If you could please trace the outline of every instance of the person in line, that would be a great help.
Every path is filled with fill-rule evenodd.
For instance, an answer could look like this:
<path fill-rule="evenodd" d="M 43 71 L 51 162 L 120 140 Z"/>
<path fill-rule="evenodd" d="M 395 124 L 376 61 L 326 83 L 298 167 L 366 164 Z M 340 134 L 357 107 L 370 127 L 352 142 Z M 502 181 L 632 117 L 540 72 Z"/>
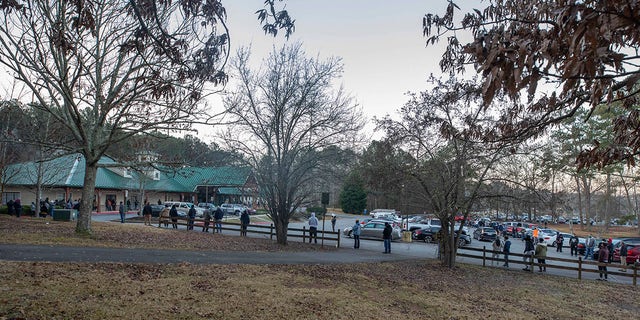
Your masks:
<path fill-rule="evenodd" d="M 609 254 L 607 243 L 604 240 L 599 246 L 598 265 L 599 275 L 599 280 L 609 281 L 608 280 L 608 276 L 607 265 L 606 265 Z"/>
<path fill-rule="evenodd" d="M 170 218 L 170 209 L 167 203 L 165 206 L 161 211 L 159 215 L 159 223 L 158 227 L 160 227 L 161 223 L 164 223 L 164 227 L 168 227 L 168 223 Z"/>
<path fill-rule="evenodd" d="M 36 206 L 35 202 L 32 201 L 30 206 L 31 212 L 34 216 L 38 217 L 39 216 L 36 211 Z"/>
<path fill-rule="evenodd" d="M 331 223 L 332 227 L 332 231 L 335 232 L 336 220 L 337 222 L 336 215 L 334 214 L 332 214 Z"/>
<path fill-rule="evenodd" d="M 192 203 L 191 207 L 188 212 L 188 223 L 187 230 L 193 230 L 194 228 L 194 221 L 196 214 L 195 204 L 194 206 Z"/>
<path fill-rule="evenodd" d="M 121 220 L 121 223 L 125 223 L 125 209 L 124 205 L 122 201 L 120 201 L 119 208 L 119 212 Z"/>
<path fill-rule="evenodd" d="M 177 209 L 175 204 L 173 204 L 169 212 L 170 218 L 171 218 L 172 224 L 173 229 L 177 229 L 177 220 L 178 214 Z"/>
<path fill-rule="evenodd" d="M 586 239 L 585 248 L 585 255 L 584 259 L 586 260 L 589 259 L 593 259 L 593 256 L 595 244 L 595 240 L 591 234 L 590 234 L 588 238 Z"/>
<path fill-rule="evenodd" d="M 608 238 L 607 242 L 607 246 L 609 254 L 607 258 L 607 262 L 612 262 L 613 258 L 614 248 L 613 244 L 613 240 L 612 238 Z"/>
<path fill-rule="evenodd" d="M 528 271 L 530 271 L 529 267 L 532 261 L 533 261 L 533 257 L 535 253 L 535 249 L 534 247 L 533 240 L 530 236 L 526 236 L 525 239 L 525 246 L 523 258 L 523 263 L 525 264 L 525 268 L 523 268 L 523 270 Z"/>
<path fill-rule="evenodd" d="M 570 248 L 571 256 L 578 256 L 578 247 L 579 239 L 574 234 L 569 240 L 569 244 Z"/>
<path fill-rule="evenodd" d="M 504 242 L 502 252 L 503 250 L 504 258 L 504 262 L 503 267 L 509 267 L 508 263 L 509 261 L 508 259 L 510 252 L 511 241 L 510 241 L 508 236 L 505 235 L 504 238 Z"/>
<path fill-rule="evenodd" d="M 313 238 L 317 244 L 317 234 L 318 220 L 316 217 L 314 212 L 312 212 L 310 217 L 308 221 L 309 227 L 309 242 L 310 244 Z"/>
<path fill-rule="evenodd" d="M 248 213 L 248 210 L 244 209 L 246 210 L 243 210 L 240 217 L 241 227 L 241 236 L 247 236 L 247 228 L 250 222 L 250 217 Z"/>
<path fill-rule="evenodd" d="M 208 232 L 211 219 L 211 210 L 210 208 L 206 208 L 204 211 L 204 216 L 203 214 L 204 222 L 202 232 Z"/>
<path fill-rule="evenodd" d="M 12 216 L 15 214 L 15 210 L 14 203 L 13 199 L 11 199 L 7 201 L 6 205 L 7 205 L 8 213 L 11 217 Z"/>
<path fill-rule="evenodd" d="M 545 243 L 543 238 L 540 238 L 535 248 L 535 255 L 537 259 L 539 266 L 539 272 L 546 272 L 546 265 L 547 247 L 546 243 Z"/>
<path fill-rule="evenodd" d="M 355 222 L 354 226 L 352 228 L 352 235 L 354 239 L 354 249 L 359 249 L 360 245 L 360 238 L 361 228 L 360 224 L 359 219 L 356 219 Z"/>
<path fill-rule="evenodd" d="M 623 241 L 620 242 L 620 247 L 619 251 L 621 267 L 619 270 L 619 271 L 626 272 L 627 266 L 627 261 L 628 249 L 626 243 Z"/>
<path fill-rule="evenodd" d="M 383 235 L 384 249 L 384 253 L 387 254 L 391 253 L 391 247 L 392 229 L 391 225 L 387 222 L 385 222 L 385 226 L 383 230 Z"/>
<path fill-rule="evenodd" d="M 220 207 L 218 206 L 216 209 L 214 216 L 215 228 L 215 232 L 218 233 L 222 233 L 222 223 L 221 223 L 224 216 L 224 213 Z"/>
<path fill-rule="evenodd" d="M 564 239 L 562 234 L 558 232 L 557 231 L 556 242 L 556 252 L 562 252 L 562 250 Z"/>
<path fill-rule="evenodd" d="M 500 253 L 502 250 L 503 244 L 499 236 L 496 236 L 496 239 L 493 241 L 492 246 L 492 257 L 491 264 L 493 267 L 495 261 L 497 264 L 500 258 Z"/>
<path fill-rule="evenodd" d="M 17 218 L 20 218 L 22 212 L 22 208 L 21 201 L 20 199 L 16 199 L 14 202 L 14 209 Z"/>
<path fill-rule="evenodd" d="M 147 202 L 146 202 L 144 207 L 143 208 L 144 225 L 146 225 L 151 226 L 151 222 L 152 210 L 151 205 Z"/>

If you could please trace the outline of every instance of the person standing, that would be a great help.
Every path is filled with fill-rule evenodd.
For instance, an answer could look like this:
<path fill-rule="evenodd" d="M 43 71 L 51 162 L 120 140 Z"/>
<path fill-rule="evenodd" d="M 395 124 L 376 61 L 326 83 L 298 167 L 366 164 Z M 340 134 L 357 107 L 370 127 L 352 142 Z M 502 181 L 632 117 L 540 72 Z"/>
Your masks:
<path fill-rule="evenodd" d="M 540 238 L 535 248 L 535 255 L 537 259 L 539 266 L 539 272 L 546 272 L 546 265 L 547 247 L 546 242 L 545 244 L 544 239 Z"/>
<path fill-rule="evenodd" d="M 177 220 L 178 214 L 177 209 L 175 204 L 173 204 L 169 212 L 170 218 L 171 218 L 172 224 L 173 229 L 177 229 Z"/>
<path fill-rule="evenodd" d="M 590 234 L 588 238 L 586 239 L 585 248 L 585 260 L 589 259 L 589 258 L 593 259 L 593 256 L 595 244 L 595 240 L 591 234 Z"/>
<path fill-rule="evenodd" d="M 37 208 L 35 202 L 32 202 L 30 207 L 32 215 L 35 215 L 33 216 L 38 217 L 39 215 L 37 211 L 36 213 Z"/>
<path fill-rule="evenodd" d="M 628 251 L 626 243 L 623 241 L 620 242 L 620 247 L 619 251 L 621 267 L 619 270 L 619 271 L 626 272 L 627 259 Z"/>
<path fill-rule="evenodd" d="M 246 210 L 243 210 L 240 217 L 241 225 L 241 236 L 247 236 L 247 228 L 250 222 L 250 217 L 248 213 L 248 210 L 244 209 Z"/>
<path fill-rule="evenodd" d="M 311 243 L 312 239 L 314 239 L 316 244 L 317 244 L 317 234 L 318 220 L 316 217 L 314 212 L 312 212 L 310 217 L 308 221 L 309 227 L 309 243 Z"/>
<path fill-rule="evenodd" d="M 204 232 L 208 232 L 209 227 L 211 219 L 211 211 L 210 207 L 209 207 L 204 210 L 204 216 L 203 214 L 204 222 L 202 231 Z"/>
<path fill-rule="evenodd" d="M 392 229 L 391 225 L 387 222 L 385 222 L 385 226 L 383 230 L 383 235 L 384 249 L 384 253 L 387 254 L 391 253 L 391 247 Z"/>
<path fill-rule="evenodd" d="M 562 252 L 563 243 L 564 239 L 562 234 L 558 232 L 556 238 L 556 252 Z"/>
<path fill-rule="evenodd" d="M 607 265 L 606 267 L 606 265 L 609 254 L 607 243 L 603 241 L 599 246 L 598 265 L 599 275 L 599 279 L 601 280 L 608 281 Z"/>
<path fill-rule="evenodd" d="M 332 214 L 331 223 L 332 227 L 332 231 L 335 232 L 336 220 L 337 222 L 336 218 L 336 215 L 334 214 Z"/>
<path fill-rule="evenodd" d="M 144 225 L 152 226 L 151 225 L 151 220 L 152 210 L 151 206 L 147 201 L 143 209 Z"/>
<path fill-rule="evenodd" d="M 125 223 L 125 209 L 124 205 L 122 201 L 120 201 L 119 208 L 119 212 L 121 220 L 121 223 Z"/>
<path fill-rule="evenodd" d="M 15 212 L 14 201 L 11 199 L 7 201 L 6 206 L 7 204 L 8 214 L 11 216 L 15 214 Z"/>
<path fill-rule="evenodd" d="M 14 202 L 14 209 L 17 218 L 20 218 L 22 211 L 22 207 L 20 199 L 16 199 Z"/>
<path fill-rule="evenodd" d="M 495 261 L 497 264 L 499 260 L 499 256 L 503 246 L 502 241 L 501 241 L 499 236 L 496 236 L 496 239 L 493 241 L 492 246 L 492 258 L 491 263 L 492 267 Z"/>
<path fill-rule="evenodd" d="M 574 234 L 569 240 L 569 244 L 570 248 L 571 256 L 578 256 L 578 250 L 577 248 L 579 240 Z"/>
<path fill-rule="evenodd" d="M 354 249 L 359 249 L 360 245 L 360 237 L 361 229 L 360 223 L 358 219 L 356 219 L 355 222 L 354 226 L 352 228 L 352 235 L 354 239 Z"/>
<path fill-rule="evenodd" d="M 159 214 L 159 223 L 158 227 L 160 227 L 161 223 L 164 223 L 164 227 L 168 227 L 168 222 L 170 218 L 170 209 L 167 203 L 164 207 Z"/>
<path fill-rule="evenodd" d="M 222 233 L 222 226 L 221 222 L 224 216 L 224 213 L 220 207 L 218 206 L 216 209 L 214 216 L 215 226 L 215 232 L 218 233 Z"/>
<path fill-rule="evenodd" d="M 523 268 L 523 270 L 528 271 L 530 271 L 529 267 L 533 260 L 533 257 L 535 253 L 535 250 L 532 238 L 530 236 L 526 236 L 525 239 L 525 246 L 523 258 L 523 263 L 525 263 L 525 268 Z"/>
<path fill-rule="evenodd" d="M 194 221 L 196 214 L 195 204 L 194 206 L 192 203 L 191 207 L 188 212 L 188 223 L 187 230 L 193 230 L 194 226 Z"/>
<path fill-rule="evenodd" d="M 511 242 L 508 236 L 504 236 L 504 242 L 502 252 L 503 250 L 504 258 L 504 262 L 503 267 L 509 267 L 508 263 L 509 261 L 508 256 L 509 258 Z"/>

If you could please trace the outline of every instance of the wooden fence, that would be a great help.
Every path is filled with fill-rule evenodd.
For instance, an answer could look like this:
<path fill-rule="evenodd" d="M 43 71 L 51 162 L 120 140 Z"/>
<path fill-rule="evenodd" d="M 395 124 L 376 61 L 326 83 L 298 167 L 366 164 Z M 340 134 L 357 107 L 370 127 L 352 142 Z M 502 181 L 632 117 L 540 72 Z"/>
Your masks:
<path fill-rule="evenodd" d="M 248 224 L 246 232 L 250 233 L 268 235 L 270 239 L 274 240 L 276 233 L 273 223 L 268 225 L 258 224 Z M 326 241 L 334 241 L 337 248 L 340 246 L 341 236 L 339 231 L 334 232 L 325 230 L 317 230 L 317 241 L 322 244 Z M 302 242 L 306 242 L 310 239 L 309 229 L 305 227 L 301 228 L 287 228 L 287 238 L 302 238 Z M 221 223 L 221 230 L 225 231 L 238 232 L 239 235 L 241 231 L 241 223 L 223 222 Z M 166 224 L 168 227 L 172 227 L 173 222 L 169 219 L 159 218 L 158 227 L 162 227 Z M 182 217 L 176 217 L 176 225 L 188 226 L 188 218 Z M 194 228 L 203 228 L 205 220 L 201 218 L 194 218 Z M 211 220 L 208 228 L 213 232 L 215 232 L 215 222 Z"/>
<path fill-rule="evenodd" d="M 632 278 L 633 286 L 637 285 L 638 271 L 639 268 L 638 263 L 627 266 L 627 270 L 632 272 L 622 272 L 617 270 L 621 266 L 620 264 L 602 263 L 591 261 L 583 260 L 581 256 L 577 259 L 571 259 L 546 256 L 544 265 L 537 263 L 535 256 L 528 261 L 529 269 L 533 272 L 534 267 L 542 266 L 548 269 L 556 269 L 576 271 L 578 280 L 582 280 L 582 273 L 601 273 L 596 267 L 601 266 L 614 267 L 617 271 L 608 271 L 608 275 L 613 275 Z M 499 251 L 500 258 L 493 258 L 494 250 L 489 250 L 485 247 L 481 248 L 459 247 L 456 256 L 483 260 L 481 265 L 486 266 L 487 261 L 496 261 L 500 263 L 504 262 L 503 253 Z M 525 265 L 522 259 L 525 255 L 516 253 L 509 253 L 509 263 L 513 263 Z M 555 261 L 574 264 L 577 266 L 568 266 L 548 263 Z M 477 254 L 469 253 L 461 253 L 460 250 L 474 252 Z M 511 259 L 511 257 L 519 257 L 519 259 Z"/>

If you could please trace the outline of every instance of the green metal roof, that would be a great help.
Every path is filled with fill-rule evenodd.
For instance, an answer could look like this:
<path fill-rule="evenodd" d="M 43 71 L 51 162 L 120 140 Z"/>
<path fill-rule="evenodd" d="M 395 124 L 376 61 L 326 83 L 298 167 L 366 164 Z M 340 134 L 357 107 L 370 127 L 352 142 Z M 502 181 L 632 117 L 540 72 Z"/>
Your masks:
<path fill-rule="evenodd" d="M 193 192 L 197 186 L 239 187 L 245 185 L 251 174 L 250 168 L 246 167 L 187 167 L 177 170 L 166 168 L 160 171 L 160 180 L 145 179 L 144 183 L 147 190 L 170 192 Z M 52 187 L 66 187 L 81 188 L 84 184 L 85 163 L 83 155 L 78 154 L 62 156 L 48 161 L 21 163 L 8 166 L 4 178 L 6 185 L 36 185 L 38 168 L 41 168 L 44 185 Z M 134 171 L 130 172 L 131 177 L 125 177 L 109 169 L 109 166 L 115 167 L 118 163 L 111 158 L 104 156 L 100 159 L 96 177 L 96 188 L 103 189 L 136 189 L 140 188 L 139 174 Z"/>

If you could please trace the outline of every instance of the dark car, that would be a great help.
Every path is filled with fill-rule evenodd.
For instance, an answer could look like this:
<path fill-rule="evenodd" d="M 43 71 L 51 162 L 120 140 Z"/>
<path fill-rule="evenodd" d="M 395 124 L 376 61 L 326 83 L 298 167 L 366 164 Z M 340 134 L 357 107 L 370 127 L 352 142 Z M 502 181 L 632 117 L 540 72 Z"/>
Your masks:
<path fill-rule="evenodd" d="M 413 231 L 412 236 L 414 240 L 416 240 L 426 242 L 433 242 L 437 237 L 437 233 L 440 231 L 441 227 L 439 226 L 428 226 L 423 228 L 419 229 Z"/>
<path fill-rule="evenodd" d="M 461 232 L 461 236 L 460 234 L 458 238 L 458 233 L 456 230 L 458 247 L 467 246 L 465 245 L 471 244 L 472 241 L 471 236 L 469 236 L 463 229 Z"/>
<path fill-rule="evenodd" d="M 497 236 L 496 230 L 490 227 L 480 227 L 475 230 L 473 234 L 473 238 L 478 240 L 481 241 L 494 241 Z"/>
<path fill-rule="evenodd" d="M 626 243 L 627 247 L 627 253 L 626 264 L 628 265 L 632 265 L 637 261 L 639 261 L 640 257 L 640 242 L 636 242 L 634 243 Z M 620 246 L 618 245 L 614 250 L 613 256 L 612 260 L 615 262 L 620 262 L 620 256 L 619 252 L 620 250 Z"/>
<path fill-rule="evenodd" d="M 160 212 L 165 208 L 165 205 L 163 205 L 151 204 L 152 213 L 152 217 L 159 217 Z"/>

